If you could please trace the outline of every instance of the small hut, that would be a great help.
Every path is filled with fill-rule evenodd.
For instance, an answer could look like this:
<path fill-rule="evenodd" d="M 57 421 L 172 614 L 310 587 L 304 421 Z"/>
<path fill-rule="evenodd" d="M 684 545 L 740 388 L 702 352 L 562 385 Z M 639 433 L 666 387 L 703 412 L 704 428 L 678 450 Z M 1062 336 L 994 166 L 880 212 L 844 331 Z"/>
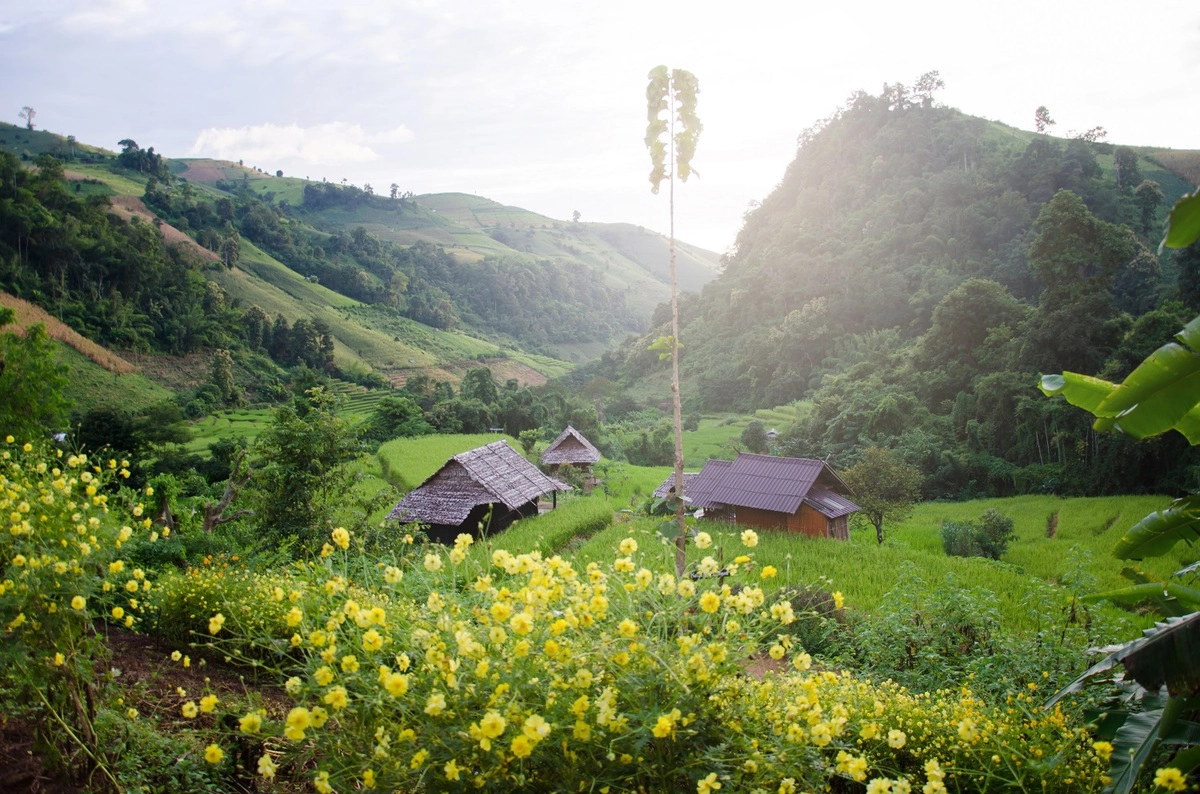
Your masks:
<path fill-rule="evenodd" d="M 403 498 L 389 514 L 388 519 L 404 522 L 420 522 L 431 539 L 450 545 L 460 532 L 479 537 L 481 523 L 489 534 L 501 531 L 520 518 L 536 515 L 538 499 L 547 494 L 573 490 L 570 486 L 539 471 L 503 439 L 454 456 L 436 472 Z"/>
<path fill-rule="evenodd" d="M 602 458 L 600 451 L 578 431 L 569 425 L 545 451 L 541 457 L 541 463 L 552 473 L 556 473 L 560 467 L 567 466 L 577 469 L 581 474 L 587 491 L 595 484 L 592 466 Z"/>
<path fill-rule="evenodd" d="M 675 475 L 673 471 L 653 492 L 653 499 L 662 499 L 667 497 L 673 493 L 675 489 Z M 683 472 L 684 486 L 684 494 L 685 500 L 690 501 L 690 486 L 699 474 L 699 472 Z"/>
<path fill-rule="evenodd" d="M 709 460 L 693 481 L 685 483 L 685 496 L 692 505 L 704 508 L 706 517 L 731 521 L 743 526 L 785 531 L 809 536 L 849 539 L 848 516 L 861 509 L 850 499 L 851 489 L 821 460 L 767 456 L 742 453 L 733 461 Z"/>

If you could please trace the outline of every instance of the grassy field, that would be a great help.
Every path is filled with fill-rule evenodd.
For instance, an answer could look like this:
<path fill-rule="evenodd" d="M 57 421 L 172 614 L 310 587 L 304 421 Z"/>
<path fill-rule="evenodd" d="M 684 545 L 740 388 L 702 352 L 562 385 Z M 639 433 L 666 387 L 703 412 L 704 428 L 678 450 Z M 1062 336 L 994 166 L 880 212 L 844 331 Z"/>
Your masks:
<path fill-rule="evenodd" d="M 500 434 L 449 434 L 397 439 L 384 443 L 377 452 L 382 474 L 387 481 L 406 491 L 416 487 L 432 474 L 454 455 L 505 438 L 513 448 L 520 451 L 519 442 L 514 438 Z"/>
<path fill-rule="evenodd" d="M 875 543 L 873 529 L 853 530 L 850 542 L 805 538 L 760 530 L 760 542 L 752 552 L 758 565 L 775 565 L 779 576 L 764 583 L 769 591 L 782 586 L 818 584 L 826 590 L 841 590 L 850 606 L 863 612 L 877 609 L 907 569 L 931 588 L 951 580 L 961 586 L 987 590 L 1006 625 L 1025 632 L 1040 628 L 1037 608 L 1048 603 L 1066 607 L 1073 581 L 1081 593 L 1098 592 L 1127 585 L 1119 572 L 1127 564 L 1110 556 L 1115 541 L 1143 515 L 1167 504 L 1168 498 L 1151 496 L 1062 499 L 1054 497 L 1031 496 L 959 503 L 928 503 L 918 506 L 909 520 L 888 529 L 884 546 Z M 943 520 L 975 519 L 992 507 L 1014 519 L 1017 534 L 1002 562 L 946 556 L 941 548 L 940 525 Z M 594 536 L 574 554 L 578 564 L 611 560 L 619 540 L 632 533 L 644 554 L 669 565 L 674 550 L 658 541 L 656 520 L 640 518 L 617 523 Z M 689 561 L 722 553 L 727 561 L 745 552 L 736 531 L 715 522 L 701 522 L 716 542 L 708 552 L 689 548 Z M 1196 550 L 1180 545 L 1167 557 L 1146 561 L 1142 569 L 1161 579 L 1197 557 Z M 1128 633 L 1151 625 L 1152 618 L 1130 614 L 1106 604 L 1092 608 L 1096 614 L 1125 625 Z M 1047 517 L 1057 509 L 1058 522 L 1054 538 L 1046 537 Z"/>
<path fill-rule="evenodd" d="M 699 470 L 707 459 L 732 459 L 736 456 L 735 449 L 741 446 L 739 440 L 744 429 L 753 421 L 761 421 L 767 431 L 774 429 L 783 433 L 805 409 L 805 404 L 800 403 L 767 409 L 760 409 L 752 415 L 733 415 L 707 416 L 702 419 L 698 430 L 685 432 L 683 438 L 685 465 L 689 470 Z"/>
<path fill-rule="evenodd" d="M 97 407 L 115 407 L 134 412 L 174 399 L 174 393 L 136 372 L 118 374 L 105 369 L 71 347 L 60 343 L 57 353 L 58 361 L 69 368 L 69 374 L 63 395 L 72 402 L 74 411 L 82 413 Z"/>

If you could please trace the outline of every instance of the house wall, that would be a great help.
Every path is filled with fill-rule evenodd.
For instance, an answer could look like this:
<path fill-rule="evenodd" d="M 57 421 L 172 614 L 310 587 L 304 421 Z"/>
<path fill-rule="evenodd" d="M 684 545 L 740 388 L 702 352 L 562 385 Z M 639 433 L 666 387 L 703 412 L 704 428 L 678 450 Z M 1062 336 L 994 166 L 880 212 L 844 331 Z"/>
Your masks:
<path fill-rule="evenodd" d="M 784 513 L 745 507 L 737 507 L 735 521 L 740 526 L 789 532 L 817 538 L 831 537 L 848 541 L 848 518 L 844 516 L 836 519 L 829 519 L 819 512 L 803 503 L 796 514 L 789 515 Z M 706 513 L 706 517 L 729 520 L 728 511 L 712 511 Z"/>
<path fill-rule="evenodd" d="M 802 504 L 796 514 L 789 516 L 787 530 L 811 537 L 829 537 L 828 519 L 823 515 L 806 504 Z"/>
<path fill-rule="evenodd" d="M 763 529 L 786 531 L 790 529 L 789 524 L 790 516 L 784 513 L 739 506 L 736 510 L 736 523 L 741 526 Z"/>
<path fill-rule="evenodd" d="M 848 516 L 843 516 L 828 520 L 830 536 L 842 540 L 849 540 Z"/>

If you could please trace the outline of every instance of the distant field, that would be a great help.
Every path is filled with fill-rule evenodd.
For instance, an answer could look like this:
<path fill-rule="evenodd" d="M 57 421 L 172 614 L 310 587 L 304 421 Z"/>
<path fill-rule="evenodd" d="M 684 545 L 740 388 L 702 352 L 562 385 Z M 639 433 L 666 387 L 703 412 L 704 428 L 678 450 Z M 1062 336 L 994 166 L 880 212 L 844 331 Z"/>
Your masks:
<path fill-rule="evenodd" d="M 446 434 L 397 439 L 384 443 L 377 452 L 384 478 L 389 482 L 407 491 L 419 485 L 454 455 L 504 438 L 520 453 L 521 447 L 515 438 L 501 434 Z"/>
<path fill-rule="evenodd" d="M 787 430 L 798 417 L 798 412 L 803 410 L 803 405 L 794 404 L 767 409 L 760 409 L 752 416 L 728 414 L 719 417 L 706 417 L 702 419 L 698 430 L 685 432 L 683 438 L 685 465 L 689 470 L 699 470 L 707 459 L 733 459 L 736 455 L 735 448 L 741 449 L 740 436 L 747 425 L 756 420 L 762 422 L 766 431 L 774 429 L 781 433 Z"/>
<path fill-rule="evenodd" d="M 174 399 L 174 393 L 160 386 L 140 373 L 117 374 L 104 369 L 68 346 L 60 344 L 58 351 L 58 360 L 70 369 L 64 395 L 72 403 L 74 412 L 84 413 L 94 408 L 114 407 L 134 412 Z"/>

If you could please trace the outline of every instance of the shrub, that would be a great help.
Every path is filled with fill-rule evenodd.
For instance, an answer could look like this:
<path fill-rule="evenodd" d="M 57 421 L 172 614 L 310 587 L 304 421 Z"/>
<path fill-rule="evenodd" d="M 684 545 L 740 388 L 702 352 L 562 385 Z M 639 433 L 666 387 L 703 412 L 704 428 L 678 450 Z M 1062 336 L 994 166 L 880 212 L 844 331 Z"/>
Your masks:
<path fill-rule="evenodd" d="M 1003 555 L 1015 533 L 1013 520 L 994 509 L 989 509 L 976 521 L 948 521 L 943 523 L 941 533 L 943 547 L 947 555 L 964 557 L 981 556 L 998 561 Z"/>
<path fill-rule="evenodd" d="M 138 600 L 152 587 L 142 572 L 123 559 L 122 547 L 135 537 L 134 520 L 143 531 L 151 526 L 136 493 L 117 484 L 129 476 L 128 461 L 100 461 L 17 442 L 9 435 L 0 446 L 0 523 L 0 622 L 5 640 L 0 644 L 0 697 L 31 715 L 37 746 L 47 752 L 50 765 L 74 771 L 101 769 L 112 780 L 101 761 L 95 719 L 101 691 L 96 669 L 105 649 L 92 621 L 108 617 L 133 627 L 141 606 Z"/>
<path fill-rule="evenodd" d="M 290 764 L 320 792 L 375 788 L 386 791 L 639 790 L 652 791 L 855 790 L 871 780 L 872 790 L 1085 791 L 1099 789 L 1103 763 L 1084 732 L 1059 711 L 1033 713 L 1032 696 L 1024 691 L 999 706 L 989 706 L 965 688 L 916 695 L 894 682 L 874 685 L 846 673 L 810 672 L 811 658 L 785 634 L 792 617 L 783 605 L 767 608 L 748 555 L 731 564 L 735 582 L 716 577 L 677 582 L 671 573 L 642 566 L 657 550 L 640 553 L 633 536 L 622 539 L 616 557 L 578 569 L 562 558 L 500 550 L 477 564 L 467 535 L 452 549 L 429 547 L 423 559 L 377 569 L 358 560 L 348 537 L 335 535 L 336 550 L 316 565 L 295 570 L 309 581 L 295 605 L 293 645 L 302 665 L 284 686 L 294 706 L 283 720 L 259 714 L 231 715 L 241 728 L 284 750 L 279 766 Z M 746 664 L 764 651 L 790 670 L 761 680 L 744 675 Z M 212 646 L 234 649 L 255 637 L 233 635 L 228 624 L 214 627 Z M 273 776 L 277 759 L 264 756 L 259 771 Z M 362 590 L 349 588 L 351 570 Z"/>

